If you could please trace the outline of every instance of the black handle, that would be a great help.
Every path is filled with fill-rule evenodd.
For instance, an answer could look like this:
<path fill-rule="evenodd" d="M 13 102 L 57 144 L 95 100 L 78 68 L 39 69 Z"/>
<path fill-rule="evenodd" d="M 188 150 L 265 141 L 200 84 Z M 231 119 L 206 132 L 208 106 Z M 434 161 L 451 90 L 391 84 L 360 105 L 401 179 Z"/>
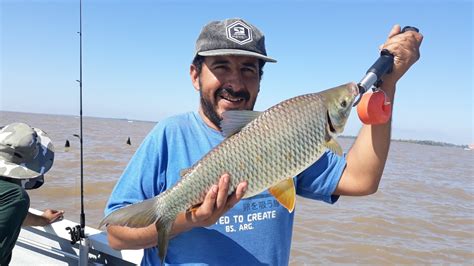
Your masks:
<path fill-rule="evenodd" d="M 394 57 L 387 49 L 383 49 L 381 52 L 380 56 L 374 64 L 368 69 L 366 73 L 372 73 L 376 75 L 378 81 L 384 74 L 392 72 L 392 66 L 393 68 Z"/>
<path fill-rule="evenodd" d="M 392 72 L 394 57 L 387 49 L 382 49 L 380 56 L 372 66 L 367 70 L 366 74 L 362 80 L 358 84 L 360 94 L 363 94 L 373 86 L 379 86 L 376 84 L 380 84 L 382 75 Z M 419 30 L 415 27 L 410 26 L 406 26 L 402 29 L 401 33 L 408 31 L 414 31 L 419 32 Z"/>
<path fill-rule="evenodd" d="M 402 30 L 401 32 L 403 33 L 407 31 L 412 31 L 419 32 L 419 29 L 415 27 L 411 26 L 405 26 Z"/>
<path fill-rule="evenodd" d="M 383 49 L 379 58 L 369 69 L 366 73 L 373 72 L 378 78 L 379 79 L 385 74 L 391 73 L 393 65 L 394 56 L 387 50 Z M 419 32 L 418 28 L 410 26 L 406 26 L 402 29 L 401 33 L 403 33 L 407 31 L 412 31 Z"/>

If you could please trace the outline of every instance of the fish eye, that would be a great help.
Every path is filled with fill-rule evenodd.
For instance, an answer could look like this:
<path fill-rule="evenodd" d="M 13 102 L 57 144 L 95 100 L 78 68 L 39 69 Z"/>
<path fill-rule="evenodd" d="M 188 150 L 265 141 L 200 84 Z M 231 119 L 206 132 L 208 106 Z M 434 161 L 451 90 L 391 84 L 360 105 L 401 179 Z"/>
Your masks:
<path fill-rule="evenodd" d="M 344 99 L 341 103 L 341 107 L 346 108 L 347 106 L 347 101 Z"/>

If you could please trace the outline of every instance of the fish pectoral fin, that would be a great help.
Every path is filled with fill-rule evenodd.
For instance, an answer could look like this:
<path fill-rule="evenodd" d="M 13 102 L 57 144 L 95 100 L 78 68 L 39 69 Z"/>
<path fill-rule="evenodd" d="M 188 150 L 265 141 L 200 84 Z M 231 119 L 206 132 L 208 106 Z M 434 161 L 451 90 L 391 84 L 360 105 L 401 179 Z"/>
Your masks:
<path fill-rule="evenodd" d="M 203 203 L 198 203 L 200 204 L 196 204 L 187 209 L 186 212 L 193 212 L 197 210 L 202 204 Z"/>
<path fill-rule="evenodd" d="M 325 146 L 330 150 L 336 154 L 342 157 L 343 151 L 341 147 L 337 141 L 333 138 L 330 139 L 330 140 L 326 142 Z"/>
<path fill-rule="evenodd" d="M 284 206 L 290 213 L 294 210 L 295 204 L 296 193 L 295 186 L 293 180 L 293 178 L 288 178 L 281 182 L 276 185 L 269 188 L 269 192 L 276 198 L 278 202 Z"/>
<path fill-rule="evenodd" d="M 257 111 L 241 110 L 231 110 L 223 112 L 222 116 L 223 118 L 220 125 L 221 126 L 221 130 L 225 137 L 229 137 L 238 132 L 245 126 L 260 115 L 262 112 Z"/>

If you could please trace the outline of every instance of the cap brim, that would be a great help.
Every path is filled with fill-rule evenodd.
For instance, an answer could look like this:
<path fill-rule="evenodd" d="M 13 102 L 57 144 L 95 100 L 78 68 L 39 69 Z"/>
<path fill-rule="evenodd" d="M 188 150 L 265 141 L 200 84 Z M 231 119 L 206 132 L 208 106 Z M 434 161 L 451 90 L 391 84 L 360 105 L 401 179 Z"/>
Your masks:
<path fill-rule="evenodd" d="M 264 60 L 266 62 L 270 62 L 275 63 L 278 61 L 267 56 L 257 53 L 249 51 L 236 49 L 217 49 L 215 50 L 211 50 L 198 52 L 197 54 L 203 56 L 215 56 L 228 55 L 245 56 L 249 56 Z"/>
<path fill-rule="evenodd" d="M 12 163 L 4 160 L 0 160 L 0 176 L 16 179 L 27 179 L 39 177 L 49 171 L 53 164 L 54 160 L 54 147 L 50 139 L 45 132 L 39 129 L 34 128 L 40 140 L 40 149 L 36 157 L 32 160 L 30 162 L 18 164 Z"/>

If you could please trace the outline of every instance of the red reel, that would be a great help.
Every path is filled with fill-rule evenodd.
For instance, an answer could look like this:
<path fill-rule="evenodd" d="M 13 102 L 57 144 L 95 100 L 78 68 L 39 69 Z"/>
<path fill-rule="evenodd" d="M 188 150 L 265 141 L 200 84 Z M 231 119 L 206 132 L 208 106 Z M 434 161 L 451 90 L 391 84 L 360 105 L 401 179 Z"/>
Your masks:
<path fill-rule="evenodd" d="M 361 99 L 357 106 L 357 110 L 359 118 L 364 124 L 371 125 L 383 124 L 388 122 L 391 116 L 392 110 L 391 104 L 388 100 L 386 95 L 384 91 L 379 90 L 374 92 L 368 92 L 362 95 Z"/>

